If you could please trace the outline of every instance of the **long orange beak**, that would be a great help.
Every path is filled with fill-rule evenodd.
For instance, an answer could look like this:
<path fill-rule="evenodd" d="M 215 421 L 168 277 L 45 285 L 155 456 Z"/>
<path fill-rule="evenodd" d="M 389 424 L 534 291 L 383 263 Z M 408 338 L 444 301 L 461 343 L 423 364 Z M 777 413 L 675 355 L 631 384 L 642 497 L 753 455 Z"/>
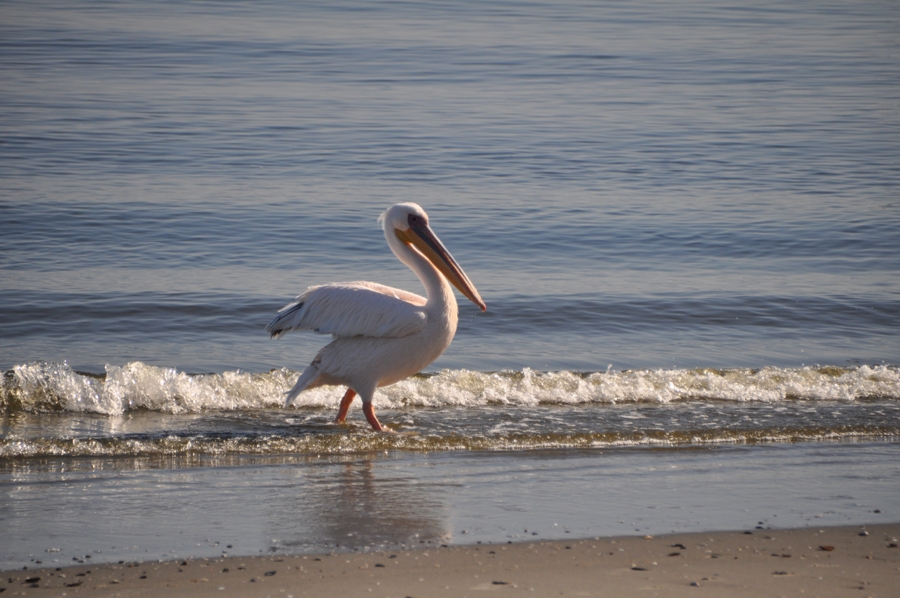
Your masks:
<path fill-rule="evenodd" d="M 445 277 L 453 285 L 467 298 L 481 308 L 482 312 L 486 311 L 486 305 L 477 290 L 459 265 L 427 224 L 423 223 L 415 225 L 411 224 L 409 229 L 405 232 L 395 228 L 395 233 L 400 240 L 413 246 L 429 260 Z"/>

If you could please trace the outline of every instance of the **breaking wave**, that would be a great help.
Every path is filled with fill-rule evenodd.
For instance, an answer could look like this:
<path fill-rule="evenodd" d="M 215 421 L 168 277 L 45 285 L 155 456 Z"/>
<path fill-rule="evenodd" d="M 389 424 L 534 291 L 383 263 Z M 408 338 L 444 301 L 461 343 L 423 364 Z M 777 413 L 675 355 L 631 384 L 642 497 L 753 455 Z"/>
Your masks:
<path fill-rule="evenodd" d="M 695 400 L 769 403 L 796 400 L 855 401 L 866 399 L 900 399 L 900 370 L 896 366 L 863 366 L 851 368 L 823 367 L 740 369 L 669 369 L 590 372 L 539 372 L 527 368 L 521 371 L 485 372 L 449 369 L 435 374 L 421 374 L 378 391 L 376 398 L 378 408 L 401 409 L 408 407 L 479 407 L 493 405 L 521 406 L 637 403 L 645 402 L 663 404 Z M 7 412 L 74 412 L 116 415 L 138 410 L 155 411 L 172 414 L 280 408 L 285 394 L 295 380 L 298 372 L 282 369 L 261 373 L 234 371 L 215 374 L 191 374 L 135 362 L 123 366 L 107 365 L 105 375 L 77 372 L 66 364 L 40 362 L 20 365 L 5 373 L 0 384 L 0 410 Z M 334 387 L 314 389 L 303 393 L 291 409 L 334 408 L 343 390 Z"/>

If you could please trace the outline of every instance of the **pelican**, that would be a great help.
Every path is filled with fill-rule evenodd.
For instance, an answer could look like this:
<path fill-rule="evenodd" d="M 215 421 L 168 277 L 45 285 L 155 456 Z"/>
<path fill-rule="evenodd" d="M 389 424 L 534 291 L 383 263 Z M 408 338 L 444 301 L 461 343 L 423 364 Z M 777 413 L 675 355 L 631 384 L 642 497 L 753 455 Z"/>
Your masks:
<path fill-rule="evenodd" d="M 455 334 L 458 321 L 458 306 L 449 281 L 467 298 L 485 311 L 486 306 L 475 287 L 429 226 L 429 218 L 423 209 L 415 203 L 400 203 L 389 208 L 379 217 L 388 246 L 397 258 L 414 272 L 425 287 L 427 298 L 402 290 L 371 282 L 333 283 L 311 287 L 279 311 L 266 330 L 274 339 L 291 330 L 311 330 L 317 333 L 333 335 L 334 340 L 321 349 L 288 393 L 284 406 L 288 407 L 302 391 L 325 385 L 347 386 L 335 422 L 343 424 L 355 395 L 361 396 L 365 417 L 375 431 L 389 431 L 377 420 L 372 403 L 376 388 L 393 384 L 422 370 L 440 356 L 450 344 Z"/>

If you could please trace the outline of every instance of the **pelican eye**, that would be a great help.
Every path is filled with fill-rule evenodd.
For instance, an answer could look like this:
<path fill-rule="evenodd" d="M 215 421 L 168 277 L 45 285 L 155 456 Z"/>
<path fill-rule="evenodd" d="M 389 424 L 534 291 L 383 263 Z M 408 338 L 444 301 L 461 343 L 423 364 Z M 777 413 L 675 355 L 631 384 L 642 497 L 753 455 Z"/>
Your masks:
<path fill-rule="evenodd" d="M 427 226 L 427 220 L 421 216 L 414 214 L 410 214 L 408 217 L 408 223 L 410 227 L 420 227 Z"/>

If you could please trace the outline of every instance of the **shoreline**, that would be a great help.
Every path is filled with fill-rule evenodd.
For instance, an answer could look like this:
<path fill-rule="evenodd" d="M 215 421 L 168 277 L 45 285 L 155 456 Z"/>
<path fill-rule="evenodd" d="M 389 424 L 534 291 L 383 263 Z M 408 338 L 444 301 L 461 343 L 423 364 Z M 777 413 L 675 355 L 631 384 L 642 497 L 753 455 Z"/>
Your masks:
<path fill-rule="evenodd" d="M 528 591 L 533 596 L 566 595 L 597 596 L 662 595 L 667 596 L 742 596 L 807 594 L 818 596 L 900 596 L 900 523 L 884 524 L 668 534 L 657 536 L 629 536 L 434 547 L 406 550 L 299 555 L 202 558 L 8 570 L 0 573 L 0 592 L 5 596 L 218 596 L 282 597 L 351 595 L 392 596 L 479 596 L 484 591 Z"/>
<path fill-rule="evenodd" d="M 581 538 L 655 535 L 732 530 L 752 530 L 758 526 L 780 529 L 885 524 L 899 521 L 896 490 L 900 469 L 900 443 L 808 444 L 685 450 L 560 451 L 507 453 L 372 454 L 351 458 L 324 458 L 309 462 L 293 458 L 259 459 L 217 466 L 197 462 L 192 468 L 146 467 L 128 460 L 61 460 L 26 464 L 1 476 L 0 491 L 9 500 L 3 526 L 1 570 L 87 564 L 249 556 L 413 549 L 429 546 L 563 540 Z"/>

